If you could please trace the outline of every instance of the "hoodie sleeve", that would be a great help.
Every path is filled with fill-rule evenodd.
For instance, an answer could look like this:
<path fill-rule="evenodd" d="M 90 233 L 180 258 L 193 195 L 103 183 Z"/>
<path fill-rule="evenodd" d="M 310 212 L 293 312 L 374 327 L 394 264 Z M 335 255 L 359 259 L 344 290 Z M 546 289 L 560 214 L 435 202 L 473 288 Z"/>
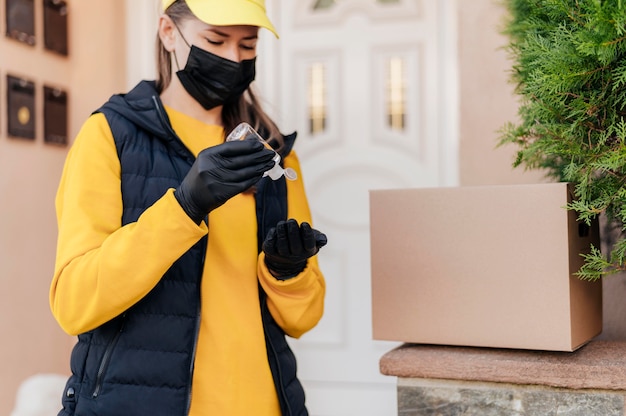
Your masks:
<path fill-rule="evenodd" d="M 325 291 L 325 280 L 318 264 L 317 255 L 309 259 L 306 268 L 297 276 L 289 280 L 281 281 L 272 276 L 265 264 L 264 253 L 260 253 L 258 264 L 258 275 L 262 286 L 267 295 L 269 310 L 280 327 L 290 336 L 298 338 L 317 325 L 323 314 Z M 300 165 L 296 154 L 292 151 L 285 159 L 285 167 L 291 167 L 298 173 L 298 179 L 294 181 L 287 181 L 288 207 L 288 218 L 294 218 L 300 223 L 305 221 L 313 226 L 309 207 L 303 183 Z"/>
<path fill-rule="evenodd" d="M 114 318 L 145 296 L 157 283 L 170 266 L 209 231 L 203 222 L 199 227 L 186 215 L 176 200 L 171 189 L 142 214 L 136 222 L 121 227 L 122 207 L 120 164 L 111 132 L 104 114 L 94 114 L 86 121 L 76 138 L 66 160 L 56 198 L 58 230 L 57 252 L 54 275 L 50 289 L 50 303 L 53 314 L 63 329 L 73 335 L 88 331 Z"/>

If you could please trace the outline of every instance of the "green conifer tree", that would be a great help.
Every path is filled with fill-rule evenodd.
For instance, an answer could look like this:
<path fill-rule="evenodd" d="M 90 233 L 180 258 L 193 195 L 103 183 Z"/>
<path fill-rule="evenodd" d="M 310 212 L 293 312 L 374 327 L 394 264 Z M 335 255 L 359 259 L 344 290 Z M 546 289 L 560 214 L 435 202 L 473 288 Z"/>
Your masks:
<path fill-rule="evenodd" d="M 578 273 L 581 278 L 593 280 L 605 275 L 626 270 L 626 237 L 626 125 L 626 5 L 620 0 L 502 0 L 509 13 L 503 31 L 508 37 L 508 50 L 513 61 L 511 78 L 521 99 L 518 122 L 508 124 L 501 129 L 500 144 L 515 144 L 518 150 L 514 166 L 543 170 L 555 180 L 575 183 L 575 201 L 567 207 L 576 211 L 580 220 L 589 223 L 600 215 L 605 215 L 609 222 L 621 228 L 621 235 L 604 255 L 595 246 L 585 258 L 585 264 Z"/>

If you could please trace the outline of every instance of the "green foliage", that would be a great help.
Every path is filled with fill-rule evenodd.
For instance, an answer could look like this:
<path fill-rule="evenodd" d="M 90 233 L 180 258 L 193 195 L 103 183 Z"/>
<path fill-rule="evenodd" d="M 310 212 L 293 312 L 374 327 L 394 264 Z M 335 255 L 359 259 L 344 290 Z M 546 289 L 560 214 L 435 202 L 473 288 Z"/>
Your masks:
<path fill-rule="evenodd" d="M 514 144 L 518 150 L 513 166 L 523 166 L 527 169 L 541 169 L 555 180 L 575 183 L 576 200 L 567 207 L 577 212 L 579 219 L 588 223 L 603 213 L 621 228 L 623 235 L 626 230 L 626 108 L 626 0 L 594 0 L 502 0 L 509 13 L 503 31 L 509 38 L 508 50 L 513 61 L 511 78 L 521 99 L 518 124 L 510 123 L 501 128 L 500 145 Z M 581 278 L 593 280 L 605 275 L 626 269 L 624 262 L 626 247 L 625 237 L 620 237 L 607 256 L 594 247 L 585 257 L 585 264 L 578 273 Z"/>

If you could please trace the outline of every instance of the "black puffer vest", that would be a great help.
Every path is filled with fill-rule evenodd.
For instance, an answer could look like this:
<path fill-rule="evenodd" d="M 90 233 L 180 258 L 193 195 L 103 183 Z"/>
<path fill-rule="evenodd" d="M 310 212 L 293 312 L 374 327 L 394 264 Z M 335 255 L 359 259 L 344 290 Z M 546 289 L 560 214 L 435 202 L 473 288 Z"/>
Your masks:
<path fill-rule="evenodd" d="M 120 316 L 88 333 L 79 335 L 71 357 L 72 374 L 64 391 L 63 408 L 58 416 L 186 416 L 189 410 L 194 357 L 200 318 L 200 284 L 207 241 L 205 237 L 173 264 L 154 289 L 140 301 Z M 98 111 L 105 115 L 113 133 L 122 169 L 123 225 L 133 222 L 169 189 L 178 186 L 195 160 L 173 131 L 152 82 L 143 81 L 128 94 L 114 96 Z M 308 414 L 304 404 L 304 391 L 296 376 L 296 360 L 286 341 L 284 333 L 271 316 L 266 304 L 266 297 L 259 286 L 268 357 L 283 415 L 304 416 Z M 259 248 L 268 230 L 287 216 L 285 180 L 272 181 L 265 177 L 258 185 L 256 192 Z M 294 134 L 285 138 L 287 154 L 296 140 Z"/>

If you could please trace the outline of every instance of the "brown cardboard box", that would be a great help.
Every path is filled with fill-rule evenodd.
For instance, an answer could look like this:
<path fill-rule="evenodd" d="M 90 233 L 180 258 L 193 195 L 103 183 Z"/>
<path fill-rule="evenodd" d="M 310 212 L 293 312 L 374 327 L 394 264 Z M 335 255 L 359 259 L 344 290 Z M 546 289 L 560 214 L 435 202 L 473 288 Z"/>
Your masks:
<path fill-rule="evenodd" d="M 563 208 L 571 198 L 571 186 L 564 183 L 546 184 L 387 190 L 370 191 L 373 339 L 419 343 L 561 351 L 573 351 L 602 331 L 602 282 L 585 282 L 572 275 L 582 266 L 581 252 L 588 252 L 591 244 L 599 248 L 599 231 L 596 223 L 590 228 L 576 222 L 576 213 Z"/>

